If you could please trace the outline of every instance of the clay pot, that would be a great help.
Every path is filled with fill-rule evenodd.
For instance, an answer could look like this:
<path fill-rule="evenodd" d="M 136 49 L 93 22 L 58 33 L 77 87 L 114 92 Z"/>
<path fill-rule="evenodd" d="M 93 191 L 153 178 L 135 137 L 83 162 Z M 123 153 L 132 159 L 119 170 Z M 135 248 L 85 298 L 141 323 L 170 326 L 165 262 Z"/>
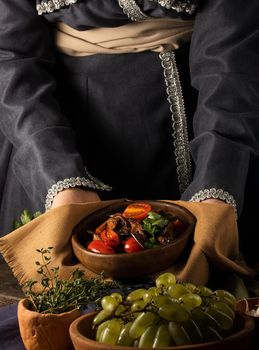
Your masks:
<path fill-rule="evenodd" d="M 236 310 L 245 314 L 246 314 L 247 308 L 250 312 L 250 310 L 256 310 L 259 304 L 259 297 L 252 297 L 254 298 L 249 298 L 238 300 L 237 304 L 236 305 Z M 257 349 L 259 349 L 259 317 L 254 316 L 250 315 L 250 317 L 254 320 L 255 326 L 255 331 L 254 342 L 256 346 L 254 347 Z"/>
<path fill-rule="evenodd" d="M 69 326 L 75 319 L 81 315 L 80 310 L 74 310 L 59 314 L 42 314 L 31 310 L 31 302 L 27 299 L 21 299 L 18 304 L 18 320 L 20 333 L 26 349 L 29 350 L 69 350 L 73 349 L 69 334 Z"/>

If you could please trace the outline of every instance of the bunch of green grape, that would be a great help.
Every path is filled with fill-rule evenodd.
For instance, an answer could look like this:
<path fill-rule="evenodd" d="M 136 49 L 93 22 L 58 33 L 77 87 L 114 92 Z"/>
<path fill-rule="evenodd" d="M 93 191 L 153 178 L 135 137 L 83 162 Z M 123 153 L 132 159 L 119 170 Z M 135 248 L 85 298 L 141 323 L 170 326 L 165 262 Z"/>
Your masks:
<path fill-rule="evenodd" d="M 124 297 L 119 293 L 113 293 L 103 297 L 101 301 L 102 309 L 95 317 L 93 321 L 93 326 L 96 331 L 96 340 L 101 343 L 112 345 L 129 346 L 141 348 L 159 348 L 171 346 L 196 344 L 211 341 L 220 340 L 234 332 L 235 322 L 235 306 L 236 300 L 234 296 L 225 290 L 218 290 L 214 291 L 204 286 L 197 286 L 191 283 L 181 283 L 177 282 L 175 276 L 170 273 L 164 273 L 157 277 L 155 281 L 155 286 L 146 289 L 142 288 L 134 290 Z"/>

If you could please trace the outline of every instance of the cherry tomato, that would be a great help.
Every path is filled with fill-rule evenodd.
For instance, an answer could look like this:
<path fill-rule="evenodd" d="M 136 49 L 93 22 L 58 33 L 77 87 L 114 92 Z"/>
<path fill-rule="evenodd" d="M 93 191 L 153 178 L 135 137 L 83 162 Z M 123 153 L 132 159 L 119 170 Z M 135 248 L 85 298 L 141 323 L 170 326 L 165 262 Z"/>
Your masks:
<path fill-rule="evenodd" d="M 127 253 L 131 253 L 138 252 L 144 249 L 133 237 L 131 237 L 125 241 L 124 245 L 124 249 Z"/>
<path fill-rule="evenodd" d="M 110 247 L 115 247 L 119 245 L 120 241 L 119 235 L 114 231 L 111 229 L 108 228 L 104 230 L 100 233 L 100 236 L 103 242 Z"/>
<path fill-rule="evenodd" d="M 115 252 L 111 247 L 106 245 L 103 241 L 99 240 L 93 240 L 88 244 L 87 249 L 95 253 L 106 254 L 114 254 Z"/>
<path fill-rule="evenodd" d="M 138 220 L 142 220 L 147 217 L 148 213 L 148 212 L 152 210 L 152 208 L 148 203 L 136 202 L 138 203 L 134 203 L 127 206 L 122 215 L 123 217 Z"/>

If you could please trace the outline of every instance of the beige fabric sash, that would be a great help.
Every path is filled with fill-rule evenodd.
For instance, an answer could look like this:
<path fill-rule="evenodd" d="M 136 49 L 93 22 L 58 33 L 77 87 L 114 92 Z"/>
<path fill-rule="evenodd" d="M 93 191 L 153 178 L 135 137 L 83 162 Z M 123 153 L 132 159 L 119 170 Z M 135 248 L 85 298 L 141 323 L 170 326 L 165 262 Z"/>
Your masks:
<path fill-rule="evenodd" d="M 167 50 L 175 50 L 191 39 L 193 24 L 193 20 L 187 20 L 163 18 L 164 19 L 152 19 L 141 22 L 133 22 L 119 27 L 111 28 L 96 28 L 84 31 L 78 31 L 61 22 L 57 23 L 55 33 L 55 39 L 57 48 L 62 52 L 71 56 L 84 56 L 96 54 L 110 54 L 133 53 L 148 51 L 152 51 L 161 52 Z"/>
<path fill-rule="evenodd" d="M 114 200 L 114 201 L 67 205 L 52 209 L 25 225 L 0 239 L 0 251 L 18 279 L 21 284 L 31 278 L 38 279 L 37 268 L 35 261 L 39 258 L 36 248 L 54 247 L 52 256 L 53 262 L 50 267 L 60 266 L 60 278 L 67 278 L 72 270 L 78 267 L 85 270 L 87 277 L 97 276 L 78 262 L 74 255 L 70 240 L 72 231 L 75 225 L 86 216 L 97 210 L 114 203 L 124 202 L 124 200 Z M 236 272 L 248 276 L 254 276 L 254 272 L 239 259 L 238 233 L 235 215 L 233 208 L 225 203 L 219 204 L 213 204 L 178 201 L 171 201 L 190 210 L 197 220 L 191 250 L 187 249 L 178 263 L 174 264 L 167 270 L 175 273 L 179 279 L 192 281 L 197 284 L 206 284 L 209 278 L 210 265 L 222 270 Z"/>

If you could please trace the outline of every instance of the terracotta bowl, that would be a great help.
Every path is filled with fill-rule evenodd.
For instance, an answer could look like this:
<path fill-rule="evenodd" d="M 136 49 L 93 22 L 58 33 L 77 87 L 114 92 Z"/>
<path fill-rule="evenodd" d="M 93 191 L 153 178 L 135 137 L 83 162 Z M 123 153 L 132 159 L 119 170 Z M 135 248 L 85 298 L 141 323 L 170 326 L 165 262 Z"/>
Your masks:
<path fill-rule="evenodd" d="M 254 329 L 254 323 L 251 318 L 243 314 L 237 312 L 237 332 L 230 336 L 220 341 L 216 341 L 199 344 L 182 346 L 172 346 L 174 347 L 159 348 L 162 350 L 233 350 L 250 350 L 251 341 Z M 75 350 L 132 350 L 132 347 L 124 346 L 112 346 L 99 343 L 95 341 L 95 334 L 92 329 L 92 322 L 96 313 L 92 313 L 81 316 L 70 325 L 69 333 Z M 140 348 L 143 350 L 149 350 L 146 348 Z"/>
<path fill-rule="evenodd" d="M 122 212 L 132 201 L 126 201 L 123 203 L 109 206 L 93 213 L 85 218 L 74 228 L 71 241 L 74 253 L 78 259 L 86 268 L 95 273 L 99 274 L 104 271 L 107 276 L 118 278 L 134 278 L 145 275 L 149 275 L 164 270 L 173 264 L 182 254 L 187 244 L 193 233 L 196 221 L 195 217 L 186 209 L 178 205 L 159 201 L 144 201 L 151 204 L 153 210 L 156 211 L 160 210 L 178 217 L 187 224 L 187 229 L 171 243 L 167 245 L 134 253 L 99 254 L 86 250 L 87 242 L 93 238 L 87 234 L 87 230 L 91 229 L 93 230 L 106 220 L 109 215 L 118 212 Z"/>
<path fill-rule="evenodd" d="M 249 310 L 255 310 L 259 305 L 259 297 L 253 297 L 255 298 L 250 298 L 239 300 L 236 305 L 236 310 L 238 310 L 240 312 L 245 314 L 247 305 Z M 257 337 L 258 338 L 253 340 L 259 345 L 259 317 L 251 316 L 250 317 L 254 320 L 255 326 L 255 337 Z"/>

